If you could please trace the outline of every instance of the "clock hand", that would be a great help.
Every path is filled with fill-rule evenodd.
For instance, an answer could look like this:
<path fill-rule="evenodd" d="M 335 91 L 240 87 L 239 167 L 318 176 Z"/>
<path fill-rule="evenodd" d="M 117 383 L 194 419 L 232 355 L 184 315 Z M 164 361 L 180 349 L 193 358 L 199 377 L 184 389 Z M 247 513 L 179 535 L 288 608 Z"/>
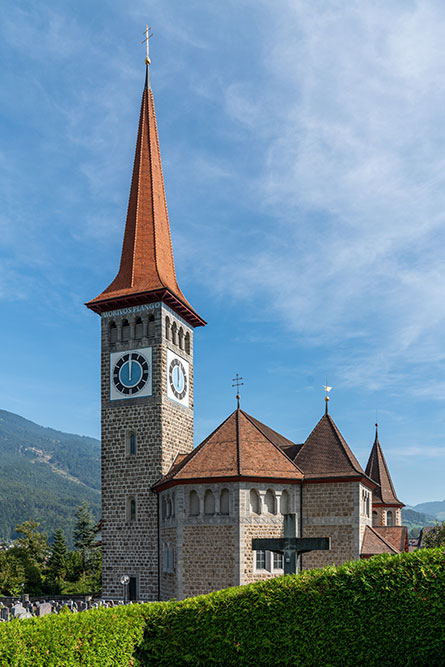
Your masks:
<path fill-rule="evenodd" d="M 132 365 L 132 359 L 130 354 L 129 359 L 129 382 L 131 382 Z"/>

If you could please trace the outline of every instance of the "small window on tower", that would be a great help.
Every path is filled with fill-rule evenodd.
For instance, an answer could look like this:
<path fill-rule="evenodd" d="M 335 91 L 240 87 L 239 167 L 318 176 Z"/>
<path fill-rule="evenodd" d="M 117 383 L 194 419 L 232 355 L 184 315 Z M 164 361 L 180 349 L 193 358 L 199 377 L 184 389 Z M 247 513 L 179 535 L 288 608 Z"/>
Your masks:
<path fill-rule="evenodd" d="M 372 524 L 373 526 L 377 525 L 378 520 L 378 516 L 376 511 L 373 511 L 372 514 Z"/>
<path fill-rule="evenodd" d="M 178 337 L 177 330 L 177 326 L 175 322 L 174 321 L 171 328 L 172 340 L 173 344 L 177 345 L 178 343 Z"/>
<path fill-rule="evenodd" d="M 129 431 L 126 435 L 126 450 L 127 456 L 135 456 L 137 452 L 137 442 L 136 433 L 133 431 Z"/>
<path fill-rule="evenodd" d="M 185 335 L 185 352 L 188 354 L 190 354 L 190 334 L 187 332 Z"/>
<path fill-rule="evenodd" d="M 143 325 L 142 318 L 138 317 L 135 322 L 135 338 L 142 338 L 143 334 Z"/>
<path fill-rule="evenodd" d="M 387 511 L 386 520 L 386 525 L 388 526 L 392 526 L 393 524 L 393 514 L 391 510 L 389 510 Z"/>
<path fill-rule="evenodd" d="M 148 331 L 147 333 L 148 337 L 154 337 L 155 330 L 154 327 L 155 320 L 154 315 L 149 315 L 148 320 Z"/>
<path fill-rule="evenodd" d="M 110 342 L 113 343 L 117 342 L 117 327 L 115 322 L 111 322 L 110 327 Z"/>
<path fill-rule="evenodd" d="M 136 521 L 136 500 L 134 497 L 129 499 L 128 516 L 129 521 Z"/>
<path fill-rule="evenodd" d="M 124 341 L 128 341 L 130 337 L 130 326 L 128 320 L 125 319 L 122 324 L 122 340 Z"/>
<path fill-rule="evenodd" d="M 179 329 L 178 336 L 179 343 L 179 347 L 182 351 L 184 348 L 184 335 L 182 327 Z"/>

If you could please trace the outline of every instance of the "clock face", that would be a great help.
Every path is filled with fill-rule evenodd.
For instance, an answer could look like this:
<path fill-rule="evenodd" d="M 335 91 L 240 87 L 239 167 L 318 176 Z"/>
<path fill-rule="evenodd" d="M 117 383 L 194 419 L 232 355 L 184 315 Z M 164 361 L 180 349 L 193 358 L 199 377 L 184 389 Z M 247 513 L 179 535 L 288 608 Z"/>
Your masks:
<path fill-rule="evenodd" d="M 173 400 L 187 407 L 189 406 L 189 366 L 188 362 L 177 355 L 170 350 L 167 350 L 167 396 Z"/>
<path fill-rule="evenodd" d="M 144 349 L 133 350 L 117 353 L 110 354 L 110 400 L 130 398 L 135 398 L 152 395 L 152 348 L 142 348 Z"/>

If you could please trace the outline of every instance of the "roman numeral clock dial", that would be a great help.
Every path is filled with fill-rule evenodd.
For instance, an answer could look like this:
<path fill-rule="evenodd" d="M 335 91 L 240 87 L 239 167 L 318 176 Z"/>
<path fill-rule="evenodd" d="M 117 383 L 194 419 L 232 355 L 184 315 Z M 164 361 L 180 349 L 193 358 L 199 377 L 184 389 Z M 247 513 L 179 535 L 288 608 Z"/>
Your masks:
<path fill-rule="evenodd" d="M 110 354 L 110 400 L 133 398 L 152 395 L 152 348 L 144 348 L 140 349 Z"/>

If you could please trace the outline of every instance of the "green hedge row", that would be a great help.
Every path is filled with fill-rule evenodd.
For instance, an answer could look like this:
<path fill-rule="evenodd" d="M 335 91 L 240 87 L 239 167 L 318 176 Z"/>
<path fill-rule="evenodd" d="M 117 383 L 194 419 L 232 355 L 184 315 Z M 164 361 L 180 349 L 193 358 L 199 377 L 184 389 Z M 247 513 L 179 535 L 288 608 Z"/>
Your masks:
<path fill-rule="evenodd" d="M 243 587 L 229 589 L 179 602 L 148 604 L 11 622 L 0 625 L 0 664 L 24 667 L 87 665 L 95 666 L 162 665 L 293 665 L 308 667 L 354 667 L 443 666 L 445 662 L 445 549 L 435 549 L 394 556 L 385 556 L 280 578 Z"/>

